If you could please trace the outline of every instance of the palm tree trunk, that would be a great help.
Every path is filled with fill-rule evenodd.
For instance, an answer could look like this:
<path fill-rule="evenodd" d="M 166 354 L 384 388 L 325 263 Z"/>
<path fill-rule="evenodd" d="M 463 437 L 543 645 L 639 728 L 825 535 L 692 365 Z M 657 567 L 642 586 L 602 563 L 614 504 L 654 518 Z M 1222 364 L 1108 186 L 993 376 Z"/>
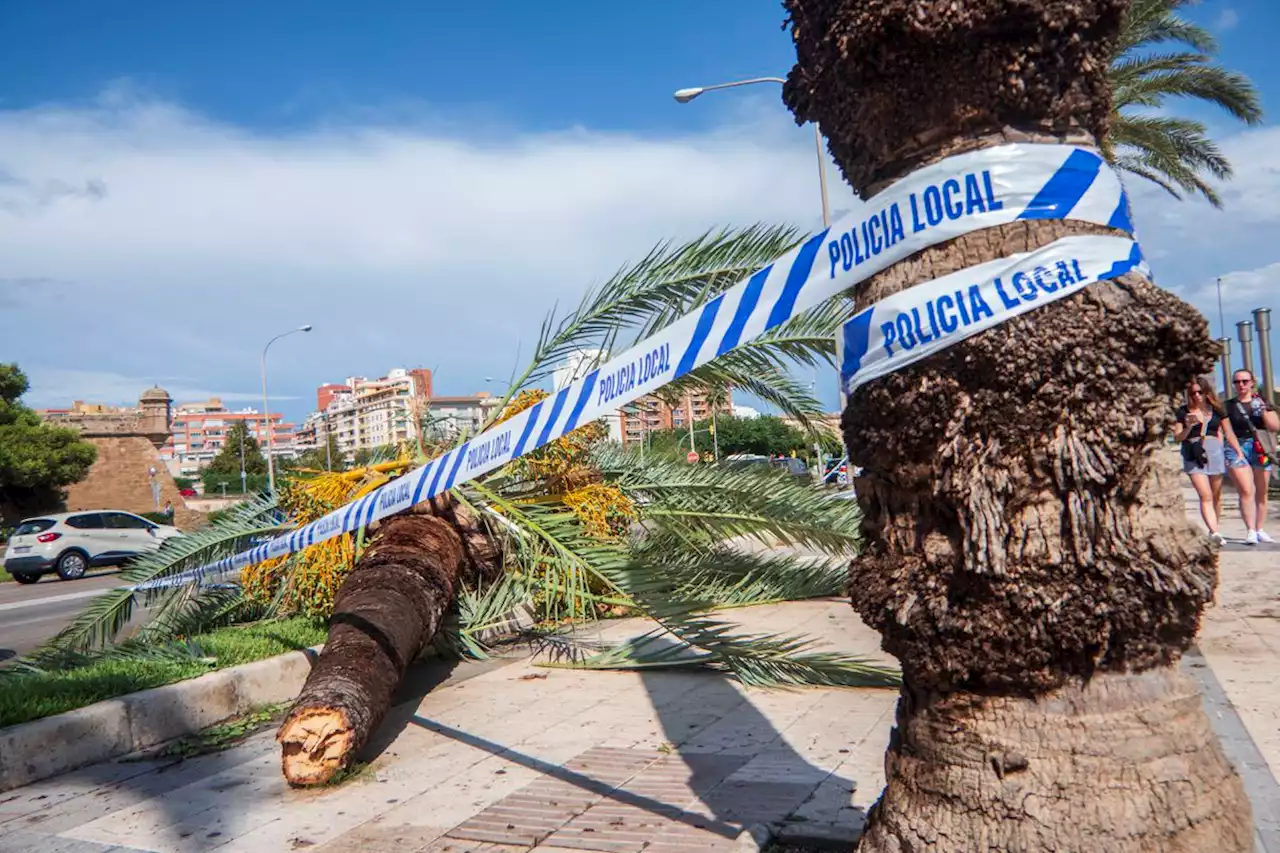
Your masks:
<path fill-rule="evenodd" d="M 491 541 L 471 517 L 437 499 L 431 509 L 435 514 L 403 514 L 382 522 L 337 595 L 326 644 L 277 736 L 282 748 L 282 771 L 290 784 L 301 786 L 323 784 L 349 765 L 384 718 L 405 671 L 439 629 L 462 577 L 490 573 L 497 563 Z"/>
<path fill-rule="evenodd" d="M 848 400 L 841 423 L 851 461 L 864 467 L 858 486 L 870 547 L 850 569 L 853 606 L 903 665 L 904 685 L 886 763 L 887 788 L 871 815 L 860 849 L 866 851 L 1037 850 L 1249 850 L 1249 808 L 1240 782 L 1209 730 L 1195 690 L 1175 669 L 1216 586 L 1216 554 L 1189 528 L 1175 482 L 1156 463 L 1175 398 L 1188 379 L 1212 368 L 1214 347 L 1202 316 L 1135 272 L 1003 324 L 904 370 L 860 387 Z M 818 121 L 847 180 L 866 198 L 908 172 L 951 155 L 1010 142 L 1066 142 L 1089 146 L 1106 134 L 1110 102 L 1104 73 L 1126 0 L 968 0 L 928 4 L 907 0 L 787 0 L 798 55 L 783 96 L 799 121 Z M 1031 220 L 976 232 L 922 252 L 855 288 L 858 309 L 915 284 L 1073 235 L 1109 230 L 1073 221 Z"/>

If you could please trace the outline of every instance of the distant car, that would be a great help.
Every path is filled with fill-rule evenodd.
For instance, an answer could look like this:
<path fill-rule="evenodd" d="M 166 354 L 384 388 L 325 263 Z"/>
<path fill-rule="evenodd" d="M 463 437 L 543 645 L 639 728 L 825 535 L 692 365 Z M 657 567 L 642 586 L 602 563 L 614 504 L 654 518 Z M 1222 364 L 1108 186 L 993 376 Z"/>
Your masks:
<path fill-rule="evenodd" d="M 82 577 L 90 567 L 117 565 L 132 557 L 159 549 L 165 540 L 182 535 L 175 527 L 155 523 L 132 513 L 110 510 L 94 510 L 38 516 L 22 521 L 14 531 L 4 555 L 4 569 L 19 583 L 35 583 L 45 574 L 56 572 L 64 581 Z"/>
<path fill-rule="evenodd" d="M 180 490 L 180 495 L 185 498 L 197 497 L 197 493 L 194 489 L 190 488 L 185 488 Z"/>
<path fill-rule="evenodd" d="M 806 464 L 803 460 L 793 457 L 780 456 L 770 460 L 770 465 L 798 478 L 807 477 L 809 472 Z"/>

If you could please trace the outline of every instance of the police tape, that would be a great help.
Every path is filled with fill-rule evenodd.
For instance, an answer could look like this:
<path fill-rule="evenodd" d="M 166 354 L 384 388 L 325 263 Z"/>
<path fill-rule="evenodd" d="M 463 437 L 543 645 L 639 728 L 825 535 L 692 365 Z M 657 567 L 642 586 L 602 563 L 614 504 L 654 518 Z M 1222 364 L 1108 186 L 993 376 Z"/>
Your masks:
<path fill-rule="evenodd" d="M 1149 274 L 1138 244 L 1129 238 L 1093 235 L 1065 237 L 1039 249 L 980 264 L 900 291 L 861 311 L 843 325 L 836 341 L 842 391 L 848 395 L 861 385 L 919 361 L 983 331 L 1042 306 L 1067 297 L 1100 280 L 1117 278 L 1134 269 Z"/>
<path fill-rule="evenodd" d="M 910 174 L 870 200 L 857 202 L 850 214 L 743 281 L 534 406 L 464 442 L 439 457 L 318 520 L 251 549 L 210 564 L 139 584 L 137 590 L 177 585 L 238 570 L 362 528 L 479 477 L 677 379 L 713 359 L 780 326 L 792 318 L 919 251 L 972 232 L 1021 220 L 1068 219 L 1100 224 L 1132 232 L 1127 201 L 1119 179 L 1095 151 L 1068 145 L 1011 144 L 953 156 Z"/>

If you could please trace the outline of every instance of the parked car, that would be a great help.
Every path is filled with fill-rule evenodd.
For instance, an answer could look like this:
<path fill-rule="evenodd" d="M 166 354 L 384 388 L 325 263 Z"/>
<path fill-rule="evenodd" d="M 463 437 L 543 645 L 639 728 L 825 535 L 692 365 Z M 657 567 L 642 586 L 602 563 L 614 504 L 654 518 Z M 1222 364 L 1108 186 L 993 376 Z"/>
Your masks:
<path fill-rule="evenodd" d="M 159 549 L 165 540 L 182 535 L 175 527 L 152 522 L 132 513 L 110 510 L 94 510 L 38 516 L 22 521 L 10 539 L 4 555 L 4 569 L 19 583 L 35 583 L 45 574 L 56 572 L 64 581 L 82 577 L 90 567 L 117 565 L 132 557 Z"/>
<path fill-rule="evenodd" d="M 191 488 L 185 488 L 180 490 L 180 495 L 185 498 L 197 497 L 197 493 L 195 489 Z"/>

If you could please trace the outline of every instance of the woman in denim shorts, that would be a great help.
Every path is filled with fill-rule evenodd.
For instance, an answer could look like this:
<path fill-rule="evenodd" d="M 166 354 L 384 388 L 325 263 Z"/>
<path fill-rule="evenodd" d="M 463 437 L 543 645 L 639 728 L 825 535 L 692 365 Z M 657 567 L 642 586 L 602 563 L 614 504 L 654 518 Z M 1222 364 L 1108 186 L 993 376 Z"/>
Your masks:
<path fill-rule="evenodd" d="M 1200 511 L 1211 538 L 1220 545 L 1227 541 L 1218 530 L 1221 513 L 1221 493 L 1224 474 L 1230 472 L 1241 493 L 1241 510 L 1253 544 L 1257 543 L 1253 513 L 1252 480 L 1247 471 L 1228 468 L 1225 461 L 1224 447 L 1242 453 L 1229 421 L 1210 380 L 1200 377 L 1187 384 L 1186 391 L 1186 404 L 1176 410 L 1175 439 L 1181 443 L 1184 472 L 1188 475 L 1199 497 Z M 1244 499 L 1245 490 L 1249 490 L 1249 500 Z"/>
<path fill-rule="evenodd" d="M 1275 467 L 1274 460 L 1269 459 L 1260 438 L 1262 432 L 1275 433 L 1280 430 L 1280 417 L 1269 403 L 1256 392 L 1256 378 L 1249 370 L 1238 370 L 1233 375 L 1233 385 L 1236 396 L 1228 400 L 1225 407 L 1229 420 L 1243 451 L 1237 454 L 1231 447 L 1226 448 L 1225 459 L 1229 469 L 1251 474 L 1256 520 L 1255 541 L 1272 544 L 1275 540 L 1263 530 L 1268 511 L 1268 482 L 1271 469 Z M 1245 499 L 1243 491 L 1241 496 L 1242 506 Z"/>

